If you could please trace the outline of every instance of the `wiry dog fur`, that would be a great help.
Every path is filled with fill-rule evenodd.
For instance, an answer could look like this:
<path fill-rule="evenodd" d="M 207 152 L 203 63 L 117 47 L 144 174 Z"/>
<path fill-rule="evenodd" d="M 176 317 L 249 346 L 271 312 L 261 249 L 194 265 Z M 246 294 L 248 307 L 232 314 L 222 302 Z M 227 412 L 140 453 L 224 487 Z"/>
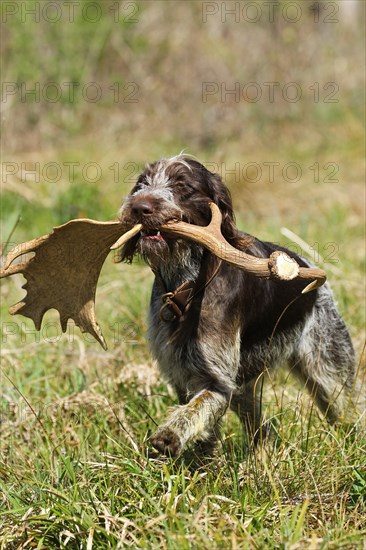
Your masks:
<path fill-rule="evenodd" d="M 121 208 L 121 217 L 130 224 L 143 223 L 144 231 L 128 242 L 123 250 L 121 259 L 129 261 L 138 253 L 149 263 L 156 274 L 152 292 L 149 319 L 149 337 L 151 349 L 163 374 L 176 390 L 180 403 L 151 438 L 152 445 L 162 453 L 177 455 L 190 443 L 204 442 L 208 448 L 213 445 L 218 433 L 218 422 L 229 406 L 238 414 L 244 426 L 249 429 L 254 441 L 258 440 L 261 424 L 260 411 L 256 394 L 257 380 L 265 370 L 285 361 L 314 395 L 320 408 L 332 423 L 343 416 L 355 383 L 355 357 L 348 331 L 337 310 L 328 284 L 308 294 L 300 294 L 308 282 L 264 280 L 226 264 L 219 265 L 217 258 L 192 242 L 157 233 L 158 227 L 171 220 L 181 220 L 203 226 L 210 221 L 209 201 L 217 204 L 223 216 L 222 232 L 227 241 L 237 248 L 258 257 L 267 257 L 279 247 L 242 233 L 236 229 L 230 193 L 219 176 L 208 171 L 202 164 L 185 156 L 163 159 L 147 166 Z M 180 319 L 161 320 L 162 294 L 174 290 L 185 281 L 196 282 L 195 297 Z M 310 265 L 302 258 L 287 251 L 302 266 Z"/>

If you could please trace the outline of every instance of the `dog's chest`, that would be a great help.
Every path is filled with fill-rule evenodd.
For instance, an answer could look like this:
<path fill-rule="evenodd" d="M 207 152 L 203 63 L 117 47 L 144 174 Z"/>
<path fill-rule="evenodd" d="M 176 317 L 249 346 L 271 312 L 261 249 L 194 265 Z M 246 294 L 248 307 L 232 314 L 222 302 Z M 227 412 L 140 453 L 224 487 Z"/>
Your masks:
<path fill-rule="evenodd" d="M 196 330 L 192 331 L 191 335 L 182 341 L 172 338 L 175 326 L 170 323 L 162 321 L 160 316 L 161 300 L 161 295 L 153 292 L 150 308 L 149 321 L 149 343 L 152 354 L 157 361 L 161 372 L 171 384 L 187 393 L 193 392 L 202 386 L 208 385 L 233 390 L 235 386 L 234 382 L 237 374 L 240 361 L 240 331 L 238 326 L 232 326 L 230 332 L 225 332 L 224 327 L 217 323 L 211 313 L 205 299 L 198 318 L 194 320 L 197 324 Z M 186 322 L 192 323 L 193 319 L 188 318 Z"/>
<path fill-rule="evenodd" d="M 148 336 L 150 348 L 153 355 L 157 362 L 162 373 L 168 381 L 175 385 L 186 387 L 189 379 L 200 371 L 201 362 L 200 359 L 201 354 L 199 343 L 195 338 L 191 339 L 183 345 L 171 341 L 172 331 L 171 323 L 162 321 L 156 308 L 152 307 L 150 311 L 149 320 L 149 329 Z"/>

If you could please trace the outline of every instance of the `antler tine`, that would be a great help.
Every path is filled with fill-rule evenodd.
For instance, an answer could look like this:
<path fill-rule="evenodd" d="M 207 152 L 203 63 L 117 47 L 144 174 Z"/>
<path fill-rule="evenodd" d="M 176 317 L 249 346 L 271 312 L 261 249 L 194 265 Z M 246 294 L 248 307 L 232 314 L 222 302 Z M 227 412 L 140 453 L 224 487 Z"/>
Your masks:
<path fill-rule="evenodd" d="M 25 262 L 19 263 L 13 266 L 8 267 L 0 269 L 0 278 L 4 278 L 14 274 L 22 273 L 29 263 L 27 261 Z"/>
<path fill-rule="evenodd" d="M 129 230 L 120 237 L 119 238 L 110 248 L 110 250 L 114 250 L 121 247 L 129 240 L 139 232 L 142 228 L 142 224 L 137 224 Z"/>
<path fill-rule="evenodd" d="M 12 262 L 18 257 L 29 252 L 34 252 L 48 239 L 48 235 L 43 235 L 45 236 L 38 237 L 30 241 L 20 244 L 16 246 L 7 254 L 5 263 L 3 268 L 5 272 L 8 268 Z"/>
<path fill-rule="evenodd" d="M 217 204 L 210 203 L 212 218 L 208 226 L 203 227 L 190 224 L 183 222 L 169 222 L 161 227 L 166 233 L 181 237 L 190 239 L 202 245 L 215 255 L 230 264 L 243 270 L 262 278 L 274 278 L 282 280 L 292 280 L 296 278 L 307 280 L 314 279 L 302 292 L 306 293 L 322 285 L 326 279 L 326 272 L 317 268 L 309 268 L 299 267 L 296 261 L 283 251 L 277 251 L 271 254 L 270 258 L 257 258 L 235 248 L 226 241 L 221 232 L 221 226 L 222 216 Z"/>

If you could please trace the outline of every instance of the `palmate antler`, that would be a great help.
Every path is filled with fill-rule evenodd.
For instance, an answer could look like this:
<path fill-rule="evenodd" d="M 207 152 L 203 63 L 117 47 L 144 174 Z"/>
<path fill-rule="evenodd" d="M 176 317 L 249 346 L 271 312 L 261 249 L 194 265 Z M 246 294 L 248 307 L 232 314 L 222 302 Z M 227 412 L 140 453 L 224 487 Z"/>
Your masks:
<path fill-rule="evenodd" d="M 142 227 L 141 223 L 128 230 L 122 221 L 101 222 L 87 219 L 77 219 L 55 228 L 52 233 L 32 240 L 17 246 L 10 251 L 0 272 L 0 278 L 9 276 L 16 273 L 22 273 L 27 281 L 22 287 L 28 292 L 23 299 L 8 310 L 12 314 L 21 314 L 32 319 L 37 330 L 40 330 L 43 316 L 50 309 L 58 309 L 62 329 L 65 333 L 68 319 L 73 319 L 82 332 L 88 332 L 106 349 L 105 341 L 95 316 L 95 296 L 97 283 L 102 266 L 110 250 L 123 246 L 129 239 L 138 234 Z M 206 227 L 196 226 L 182 222 L 170 222 L 159 228 L 169 235 L 190 239 L 205 247 L 226 262 L 259 277 L 272 278 L 288 281 L 296 278 L 313 280 L 302 292 L 308 292 L 322 285 L 326 279 L 326 273 L 320 269 L 299 267 L 297 263 L 282 251 L 274 252 L 269 259 L 256 258 L 232 247 L 221 234 L 221 212 L 215 204 L 211 204 L 212 218 L 211 223 Z M 34 251 L 35 256 L 21 263 L 12 265 L 15 258 Z"/>
<path fill-rule="evenodd" d="M 89 332 L 106 350 L 106 344 L 101 330 L 96 321 L 95 312 L 95 294 L 100 271 L 113 243 L 127 229 L 119 222 L 102 222 L 85 219 L 77 219 L 55 228 L 53 232 L 19 245 L 12 249 L 6 257 L 4 268 L 0 270 L 0 278 L 21 272 L 28 281 L 22 286 L 28 292 L 23 299 L 8 310 L 12 314 L 21 314 L 32 319 L 37 330 L 40 330 L 43 316 L 50 309 L 58 309 L 62 329 L 65 333 L 68 319 L 73 319 L 82 332 Z M 29 252 L 34 252 L 35 256 L 15 265 L 11 265 L 16 258 Z M 140 230 L 142 226 L 136 226 L 124 235 L 127 240 Z"/>

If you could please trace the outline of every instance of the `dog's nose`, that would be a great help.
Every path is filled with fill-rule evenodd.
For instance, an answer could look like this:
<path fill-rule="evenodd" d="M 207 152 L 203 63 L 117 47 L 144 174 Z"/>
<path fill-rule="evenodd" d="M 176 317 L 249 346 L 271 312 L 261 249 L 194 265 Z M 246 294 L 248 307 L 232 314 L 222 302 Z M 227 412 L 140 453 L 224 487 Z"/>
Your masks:
<path fill-rule="evenodd" d="M 145 201 L 134 202 L 132 209 L 132 213 L 136 216 L 141 219 L 142 218 L 150 216 L 153 212 L 153 206 L 147 202 Z"/>

